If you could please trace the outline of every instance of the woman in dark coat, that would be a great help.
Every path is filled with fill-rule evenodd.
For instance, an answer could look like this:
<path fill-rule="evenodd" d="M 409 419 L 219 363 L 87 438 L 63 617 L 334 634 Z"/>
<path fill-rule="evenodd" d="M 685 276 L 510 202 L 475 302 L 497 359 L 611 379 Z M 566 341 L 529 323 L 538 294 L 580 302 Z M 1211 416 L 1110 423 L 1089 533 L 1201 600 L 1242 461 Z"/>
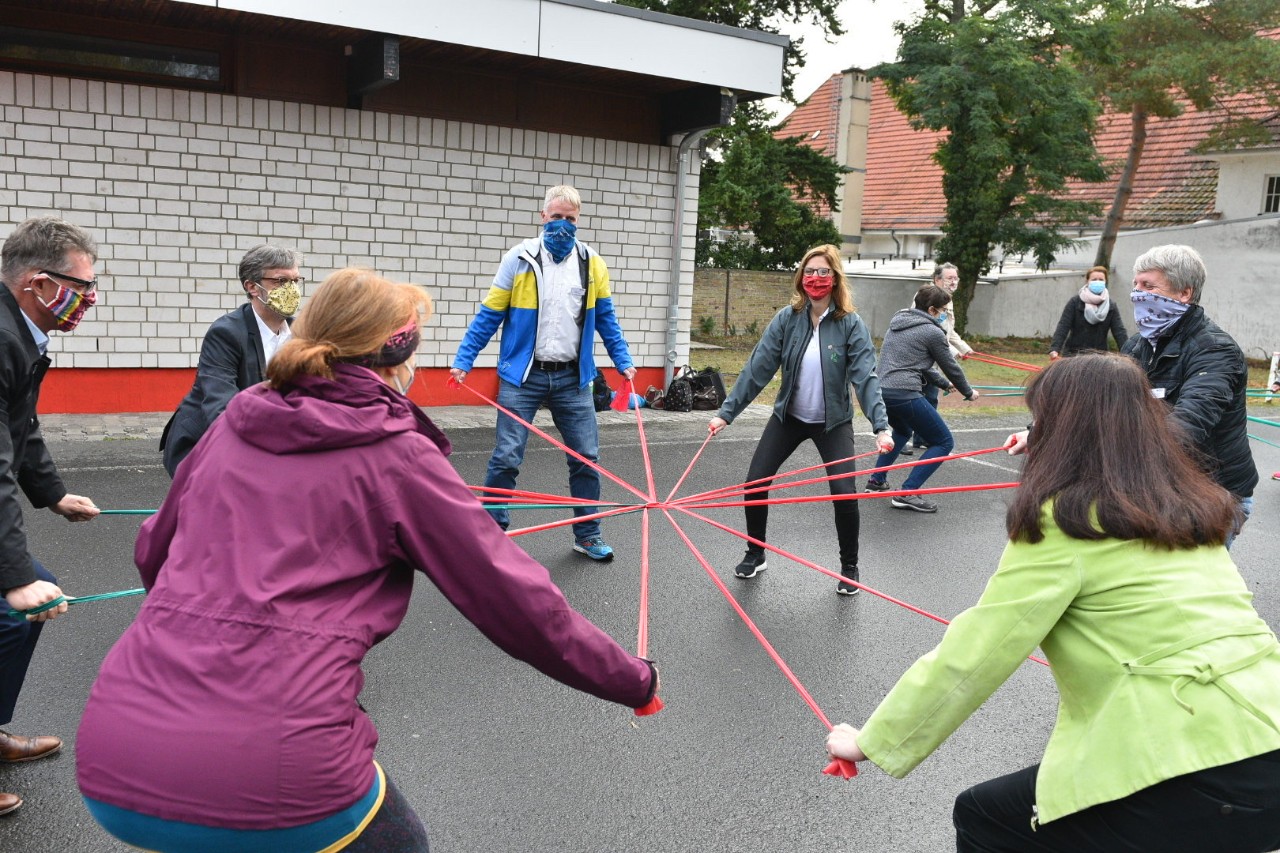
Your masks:
<path fill-rule="evenodd" d="M 1064 308 L 1051 344 L 1050 358 L 1054 359 L 1090 350 L 1106 351 L 1108 330 L 1114 338 L 1118 349 L 1122 347 L 1129 336 L 1115 307 L 1111 302 L 1107 284 L 1107 269 L 1097 265 L 1086 272 L 1086 282 L 1077 295 L 1073 296 Z"/>

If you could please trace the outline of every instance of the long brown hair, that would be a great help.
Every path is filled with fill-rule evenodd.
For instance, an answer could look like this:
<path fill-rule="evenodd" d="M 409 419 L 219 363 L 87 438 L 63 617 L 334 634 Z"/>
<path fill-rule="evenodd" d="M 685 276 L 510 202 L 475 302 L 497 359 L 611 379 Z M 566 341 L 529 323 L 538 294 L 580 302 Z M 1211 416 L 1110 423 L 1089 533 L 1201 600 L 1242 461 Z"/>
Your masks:
<path fill-rule="evenodd" d="M 1021 484 L 1006 515 L 1006 528 L 1011 540 L 1042 541 L 1041 509 L 1052 498 L 1054 522 L 1069 537 L 1085 540 L 1109 538 L 1141 540 L 1170 549 L 1222 543 L 1238 521 L 1236 499 L 1206 474 L 1170 420 L 1167 405 L 1153 397 L 1144 371 L 1128 357 L 1118 354 L 1083 354 L 1053 362 L 1029 382 L 1025 398 L 1034 418 Z"/>
<path fill-rule="evenodd" d="M 832 272 L 833 282 L 832 295 L 832 318 L 838 319 L 857 310 L 843 268 L 843 263 L 837 246 L 825 244 L 809 249 L 797 268 L 793 278 L 793 294 L 789 302 L 794 312 L 803 310 L 809 299 L 803 288 L 803 270 L 811 259 L 820 256 L 823 262 Z"/>
<path fill-rule="evenodd" d="M 268 383 L 277 390 L 300 374 L 332 378 L 332 364 L 336 361 L 356 358 L 378 352 L 392 334 L 414 318 L 420 323 L 432 313 L 430 297 L 415 285 L 393 283 L 366 269 L 347 268 L 331 274 L 308 300 L 292 329 L 293 336 L 284 343 L 268 365 Z"/>

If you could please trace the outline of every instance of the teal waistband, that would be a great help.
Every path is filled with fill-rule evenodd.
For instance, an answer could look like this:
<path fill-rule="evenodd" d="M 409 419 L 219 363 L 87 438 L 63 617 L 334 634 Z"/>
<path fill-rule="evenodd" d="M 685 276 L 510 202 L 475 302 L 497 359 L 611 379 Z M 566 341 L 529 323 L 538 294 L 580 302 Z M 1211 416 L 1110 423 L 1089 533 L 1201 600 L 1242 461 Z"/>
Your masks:
<path fill-rule="evenodd" d="M 243 830 L 208 826 L 164 819 L 107 804 L 87 797 L 83 798 L 92 817 L 112 835 L 129 845 L 156 853 L 216 853 L 233 849 L 239 853 L 323 853 L 340 850 L 358 836 L 380 807 L 384 796 L 385 778 L 381 769 L 375 762 L 376 773 L 374 781 L 368 792 L 350 807 L 320 820 L 294 827 L 262 830 Z"/>

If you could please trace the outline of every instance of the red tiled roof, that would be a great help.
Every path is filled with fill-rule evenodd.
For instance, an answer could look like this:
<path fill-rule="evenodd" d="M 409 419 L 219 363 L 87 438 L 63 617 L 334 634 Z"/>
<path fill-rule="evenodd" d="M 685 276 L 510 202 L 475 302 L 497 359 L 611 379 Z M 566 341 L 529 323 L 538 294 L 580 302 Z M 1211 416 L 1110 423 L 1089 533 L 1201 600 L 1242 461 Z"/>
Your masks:
<path fill-rule="evenodd" d="M 863 230 L 937 230 L 942 224 L 945 209 L 940 170 L 931 157 L 941 133 L 913 130 L 906 117 L 897 111 L 882 82 L 874 80 L 868 142 L 868 157 L 862 223 Z M 1146 228 L 1193 222 L 1209 216 L 1214 210 L 1218 166 L 1191 151 L 1225 115 L 1224 110 L 1198 111 L 1190 108 L 1179 117 L 1147 121 L 1147 141 L 1123 224 L 1126 229 Z M 1100 117 L 1094 141 L 1114 178 L 1101 183 L 1072 182 L 1070 191 L 1074 198 L 1100 201 L 1104 213 L 1112 198 L 1130 139 L 1130 115 L 1107 113 Z M 1276 121 L 1275 110 L 1254 96 L 1239 96 L 1228 103 L 1232 113 L 1267 122 Z M 1090 224 L 1096 229 L 1102 226 L 1102 216 Z"/>
<path fill-rule="evenodd" d="M 843 74 L 834 74 L 816 90 L 785 119 L 773 133 L 778 138 L 801 136 L 803 144 L 833 158 L 837 158 L 837 148 L 839 129 L 840 97 Z M 831 213 L 829 206 L 824 203 L 813 204 L 815 212 L 820 216 L 829 217 Z"/>

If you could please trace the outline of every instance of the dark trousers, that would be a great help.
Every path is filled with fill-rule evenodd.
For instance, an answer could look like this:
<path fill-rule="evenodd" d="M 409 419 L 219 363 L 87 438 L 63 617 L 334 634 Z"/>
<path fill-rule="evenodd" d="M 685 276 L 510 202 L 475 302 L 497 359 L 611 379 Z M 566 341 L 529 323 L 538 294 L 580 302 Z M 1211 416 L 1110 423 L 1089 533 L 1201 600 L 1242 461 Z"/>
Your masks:
<path fill-rule="evenodd" d="M 746 482 L 773 476 L 804 440 L 812 440 L 824 463 L 854 456 L 854 441 L 851 423 L 845 423 L 827 432 L 824 424 L 809 424 L 789 416 L 783 421 L 771 416 L 753 455 Z M 858 557 L 859 514 L 856 500 L 833 501 L 841 565 L 857 566 Z M 767 542 L 768 505 L 750 505 L 745 508 L 747 534 L 759 540 Z M 829 481 L 831 495 L 857 494 L 854 476 L 842 479 Z M 825 467 L 827 475 L 845 474 L 857 469 L 853 462 Z M 745 501 L 759 501 L 767 499 L 769 492 L 765 490 L 746 495 Z M 759 546 L 749 545 L 748 550 L 757 553 L 764 552 Z"/>
<path fill-rule="evenodd" d="M 958 796 L 953 813 L 958 853 L 1044 853 L 1055 850 L 1088 853 L 1259 853 L 1280 849 L 1280 750 L 1241 761 L 1169 779 L 1114 802 L 1101 804 L 1033 828 L 1032 819 L 1038 765 L 979 784 Z"/>
<path fill-rule="evenodd" d="M 377 813 L 364 830 L 352 843 L 342 849 L 348 853 L 429 853 L 427 829 L 387 775 L 384 800 Z"/>
<path fill-rule="evenodd" d="M 44 623 L 27 621 L 23 616 L 11 617 L 4 615 L 10 607 L 0 598 L 0 656 L 0 726 L 8 724 L 13 718 L 14 711 L 32 655 Z M 32 558 L 37 578 L 52 583 L 57 583 L 56 578 L 44 568 L 40 562 Z"/>

